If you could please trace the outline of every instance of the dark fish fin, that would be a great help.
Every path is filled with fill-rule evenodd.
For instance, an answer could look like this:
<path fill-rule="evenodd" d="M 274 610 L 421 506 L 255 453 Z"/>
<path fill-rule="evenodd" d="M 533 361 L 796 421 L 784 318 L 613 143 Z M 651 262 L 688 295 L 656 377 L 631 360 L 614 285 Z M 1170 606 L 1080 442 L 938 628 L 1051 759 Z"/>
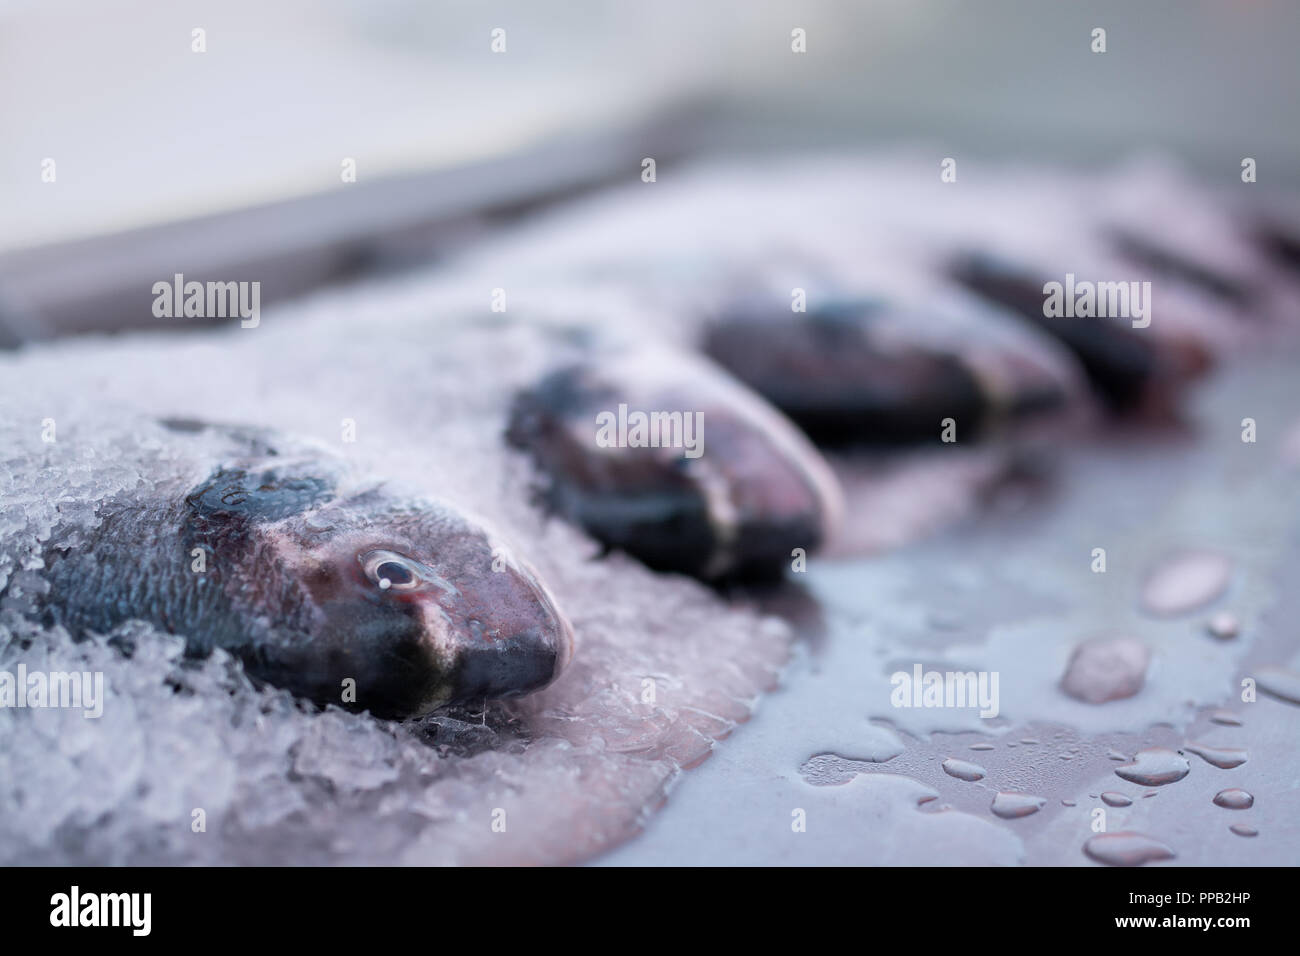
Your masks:
<path fill-rule="evenodd" d="M 305 473 L 291 466 L 271 465 L 258 468 L 220 468 L 188 493 L 184 499 L 191 519 L 240 519 L 255 523 L 274 522 L 335 498 L 333 483 L 328 479 Z"/>

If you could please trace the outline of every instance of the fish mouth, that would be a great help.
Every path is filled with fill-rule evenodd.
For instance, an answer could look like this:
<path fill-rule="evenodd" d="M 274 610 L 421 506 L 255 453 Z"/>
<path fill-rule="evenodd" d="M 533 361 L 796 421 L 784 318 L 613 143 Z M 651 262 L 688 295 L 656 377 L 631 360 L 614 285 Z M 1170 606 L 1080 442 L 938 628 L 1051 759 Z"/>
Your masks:
<path fill-rule="evenodd" d="M 438 675 L 417 710 L 417 716 L 449 704 L 521 697 L 542 689 L 557 679 L 573 657 L 574 629 L 532 570 L 506 557 L 500 570 L 486 571 L 452 601 L 430 602 L 424 606 L 426 645 L 431 672 Z"/>
<path fill-rule="evenodd" d="M 453 692 L 456 699 L 499 699 L 523 696 L 546 687 L 558 677 L 568 656 L 544 628 L 533 628 L 525 633 L 513 635 L 499 644 L 471 650 L 461 656 L 453 676 Z"/>

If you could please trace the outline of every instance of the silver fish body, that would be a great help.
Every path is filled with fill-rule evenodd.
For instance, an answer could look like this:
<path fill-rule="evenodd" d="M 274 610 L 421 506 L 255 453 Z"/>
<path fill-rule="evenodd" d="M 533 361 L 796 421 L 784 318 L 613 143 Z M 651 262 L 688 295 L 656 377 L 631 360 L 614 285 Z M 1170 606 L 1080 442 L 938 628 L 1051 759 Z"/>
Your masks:
<path fill-rule="evenodd" d="M 321 455 L 284 455 L 259 438 L 257 446 L 223 462 L 190 486 L 175 480 L 158 484 L 148 494 L 124 493 L 99 503 L 97 522 L 79 547 L 54 546 L 45 554 L 46 591 L 38 609 L 47 623 L 64 625 L 75 637 L 107 633 L 129 620 L 143 620 L 186 639 L 187 654 L 201 657 L 220 647 L 240 659 L 250 676 L 321 704 L 332 703 L 394 719 L 420 714 L 449 703 L 518 696 L 547 686 L 572 656 L 572 629 L 534 573 L 485 527 L 444 503 L 396 494 L 381 484 L 351 484 L 344 471 Z"/>

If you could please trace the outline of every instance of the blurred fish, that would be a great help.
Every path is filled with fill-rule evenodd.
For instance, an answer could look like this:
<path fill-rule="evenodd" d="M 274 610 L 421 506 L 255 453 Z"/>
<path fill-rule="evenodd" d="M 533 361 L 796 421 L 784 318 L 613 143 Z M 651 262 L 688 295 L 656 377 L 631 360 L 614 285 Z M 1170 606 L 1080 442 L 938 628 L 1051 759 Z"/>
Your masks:
<path fill-rule="evenodd" d="M 1188 253 L 1128 229 L 1117 228 L 1110 230 L 1109 240 L 1120 256 L 1152 271 L 1200 290 L 1235 308 L 1231 314 L 1250 316 L 1249 308 L 1255 300 L 1255 291 L 1237 276 L 1230 275 L 1210 262 L 1200 261 Z"/>
<path fill-rule="evenodd" d="M 999 423 L 1064 408 L 1074 388 L 1070 373 L 1059 360 L 1027 336 L 997 336 L 999 319 L 973 304 L 963 320 L 947 308 L 924 309 L 885 299 L 830 296 L 810 305 L 806 312 L 747 304 L 734 306 L 706 326 L 701 347 L 708 355 L 772 403 L 821 444 L 864 444 L 938 439 L 944 418 L 959 422 L 965 434 L 976 435 Z"/>
<path fill-rule="evenodd" d="M 188 655 L 205 656 L 219 646 L 242 660 L 249 675 L 321 704 L 332 703 L 395 718 L 425 713 L 447 703 L 524 695 L 551 683 L 571 656 L 572 630 L 534 574 L 481 526 L 448 505 L 393 495 L 382 485 L 349 486 L 336 464 L 317 452 L 286 454 L 267 433 L 232 430 L 239 452 L 190 485 L 170 480 L 99 503 L 99 521 L 82 547 L 56 547 L 45 554 L 44 624 L 61 624 L 77 637 L 109 631 L 128 620 L 140 619 L 186 638 Z M 204 425 L 173 421 L 173 432 L 200 432 Z M 355 695 L 344 695 L 347 680 L 355 681 Z"/>
<path fill-rule="evenodd" d="M 837 522 L 841 506 L 838 483 L 819 454 L 786 419 L 715 366 L 695 356 L 661 347 L 598 353 L 585 361 L 563 366 L 515 398 L 506 437 L 513 446 L 529 451 L 547 477 L 542 496 L 552 510 L 579 524 L 604 544 L 625 550 L 655 569 L 679 571 L 706 579 L 753 576 L 770 577 L 789 567 L 794 549 L 814 550 L 827 538 Z M 670 426 L 669 435 L 637 434 L 639 424 L 658 422 Z M 602 425 L 620 426 L 603 437 Z"/>
<path fill-rule="evenodd" d="M 1034 327 L 1052 335 L 1075 355 L 1092 385 L 1113 411 L 1168 408 L 1182 385 L 1204 373 L 1211 365 L 1211 356 L 1204 344 L 1191 337 L 1132 327 L 1127 317 L 1048 317 L 1044 311 L 1046 277 L 1035 267 L 981 252 L 957 256 L 949 266 L 950 275 L 971 290 L 1011 310 Z"/>

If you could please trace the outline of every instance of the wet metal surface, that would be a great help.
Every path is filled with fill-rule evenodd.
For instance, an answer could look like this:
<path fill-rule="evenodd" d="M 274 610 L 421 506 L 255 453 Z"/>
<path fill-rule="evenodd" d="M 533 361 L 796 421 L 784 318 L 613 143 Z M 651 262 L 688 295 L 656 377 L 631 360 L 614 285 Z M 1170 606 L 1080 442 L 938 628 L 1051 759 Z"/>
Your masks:
<path fill-rule="evenodd" d="M 813 561 L 803 581 L 816 610 L 804 615 L 805 644 L 778 690 L 762 701 L 758 714 L 681 782 L 641 836 L 597 860 L 601 864 L 1020 863 L 1047 865 L 1293 865 L 1300 861 L 1300 707 L 1287 674 L 1297 673 L 1300 539 L 1300 474 L 1285 452 L 1300 416 L 1300 384 L 1295 355 L 1249 356 L 1196 391 L 1180 428 L 1128 432 L 1066 443 L 1046 491 L 914 545 L 869 559 Z M 1146 683 L 1134 696 L 1097 705 L 1071 699 L 1058 686 L 1071 653 L 1081 640 L 1120 629 L 1152 652 Z M 918 661 L 930 669 L 1000 671 L 1001 714 L 987 721 L 969 710 L 892 708 L 889 675 Z M 1223 592 L 1192 611 L 1154 616 L 1140 606 L 1149 571 L 1170 554 L 1207 547 L 1232 559 L 1234 572 Z M 1144 750 L 1164 750 L 1166 761 L 1187 767 L 1154 788 L 1116 773 Z M 1046 797 L 1042 810 L 1023 818 L 999 820 L 989 808 L 1001 790 Z M 951 757 L 974 751 L 985 777 L 972 781 L 951 774 Z M 1213 636 L 1207 622 L 1231 612 L 1238 635 L 1229 641 Z M 836 773 L 810 774 L 805 765 L 814 754 L 837 755 Z M 1094 547 L 1106 548 L 1107 571 L 1096 574 L 1089 564 Z M 1258 442 L 1241 441 L 1242 418 L 1258 421 Z M 1249 752 L 1246 763 L 1208 759 L 1232 750 Z M 1241 682 L 1258 674 L 1259 693 L 1251 695 Z M 1093 828 L 1100 810 L 1106 833 Z"/>

